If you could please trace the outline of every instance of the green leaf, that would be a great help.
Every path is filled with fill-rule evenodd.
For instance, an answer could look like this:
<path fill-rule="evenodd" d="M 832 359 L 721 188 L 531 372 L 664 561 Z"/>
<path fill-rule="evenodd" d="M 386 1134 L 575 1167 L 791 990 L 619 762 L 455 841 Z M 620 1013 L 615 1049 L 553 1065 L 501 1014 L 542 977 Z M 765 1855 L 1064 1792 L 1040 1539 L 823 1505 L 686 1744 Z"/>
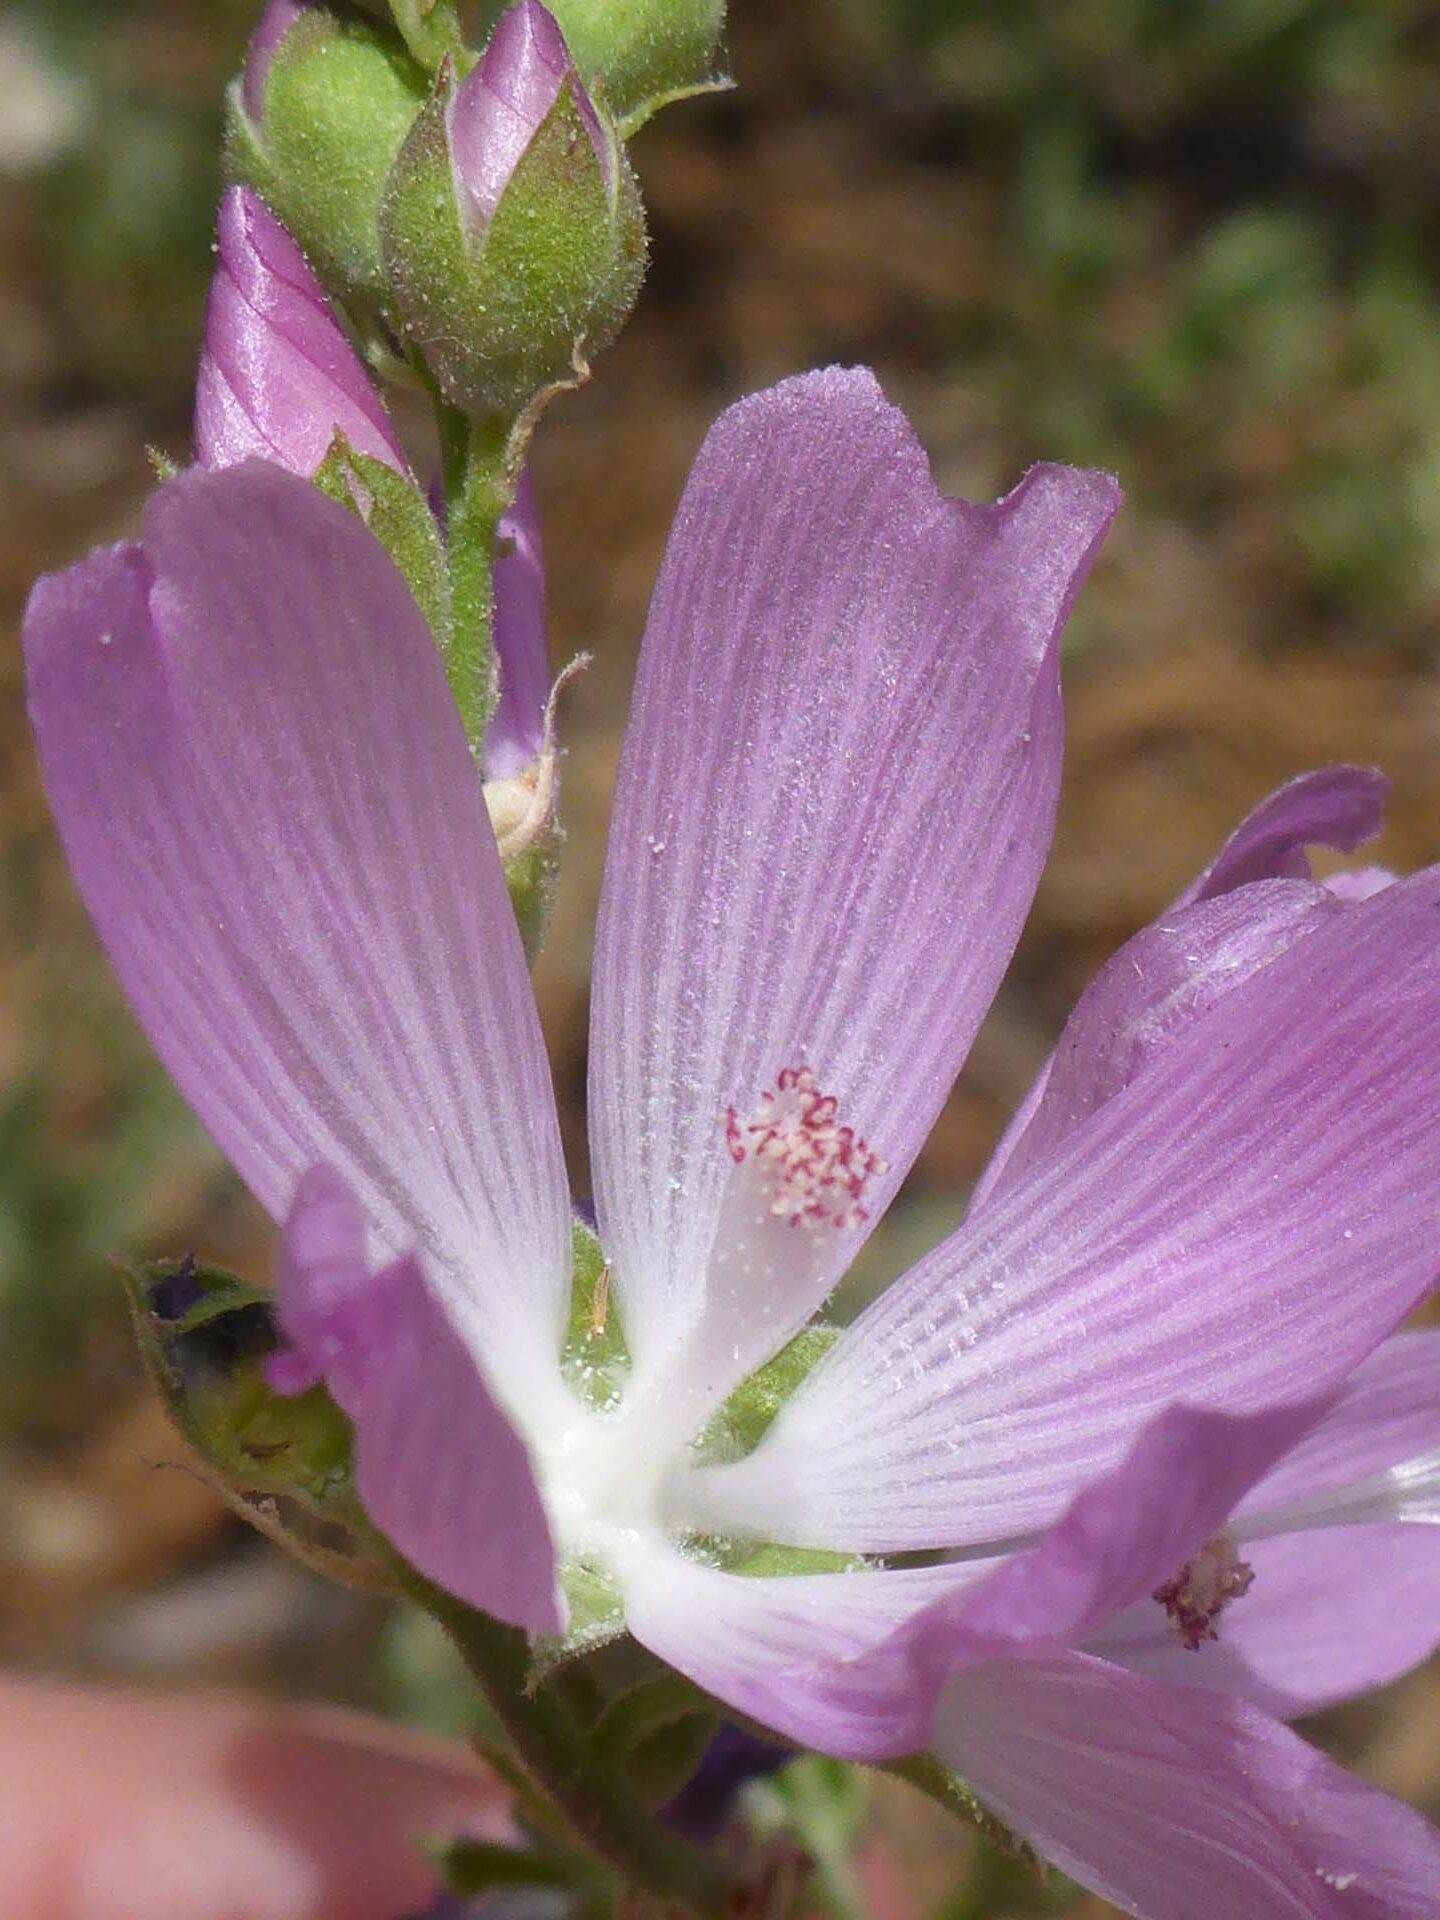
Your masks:
<path fill-rule="evenodd" d="M 368 526 L 399 567 L 449 666 L 453 645 L 450 584 L 446 553 L 434 515 L 422 491 L 408 477 L 377 458 L 357 452 L 339 433 L 315 477 L 315 484 L 330 497 L 348 507 Z"/>
<path fill-rule="evenodd" d="M 472 1839 L 421 1841 L 421 1849 L 438 1873 L 446 1890 L 454 1897 L 470 1900 L 498 1890 L 521 1888 L 564 1888 L 572 1884 L 572 1877 L 565 1864 L 528 1849 Z"/>

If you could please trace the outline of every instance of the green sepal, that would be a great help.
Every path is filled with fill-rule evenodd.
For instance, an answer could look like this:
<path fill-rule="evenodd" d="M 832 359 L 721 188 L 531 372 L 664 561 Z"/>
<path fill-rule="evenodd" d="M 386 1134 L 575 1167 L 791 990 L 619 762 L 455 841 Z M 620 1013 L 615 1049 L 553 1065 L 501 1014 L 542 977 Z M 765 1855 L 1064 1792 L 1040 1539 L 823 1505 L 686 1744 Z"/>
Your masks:
<path fill-rule="evenodd" d="M 569 80 L 517 164 L 491 219 L 481 232 L 467 233 L 454 181 L 447 131 L 454 77 L 448 63 L 395 159 L 379 209 L 381 241 L 392 303 L 406 333 L 449 402 L 471 416 L 519 414 L 553 390 L 577 383 L 586 374 L 588 357 L 609 342 L 630 309 L 644 273 L 644 219 L 633 174 L 612 134 L 613 190 L 576 106 Z"/>
<path fill-rule="evenodd" d="M 728 93 L 735 90 L 735 81 L 727 75 L 719 75 L 685 85 L 675 87 L 645 98 L 632 111 L 617 118 L 617 132 L 622 140 L 628 141 L 652 118 L 665 108 L 708 96 Z"/>
<path fill-rule="evenodd" d="M 356 317 L 383 314 L 387 296 L 376 221 L 382 190 L 395 156 L 426 98 L 428 77 L 394 32 L 363 19 L 338 17 L 319 7 L 301 16 L 276 49 L 266 75 L 262 114 L 256 123 L 246 114 L 239 82 L 230 87 L 227 104 L 225 159 L 228 176 L 250 183 L 296 239 L 325 288 L 349 302 Z"/>
<path fill-rule="evenodd" d="M 349 1502 L 352 1429 L 321 1386 L 292 1397 L 276 1395 L 264 1380 L 263 1361 L 279 1345 L 267 1294 L 223 1270 L 186 1264 L 186 1273 L 198 1298 L 179 1318 L 163 1318 L 152 1309 L 156 1286 L 175 1276 L 176 1262 L 161 1262 L 144 1269 L 121 1269 L 143 1357 L 178 1428 L 228 1485 L 248 1491 L 290 1494 L 320 1505 Z"/>
<path fill-rule="evenodd" d="M 729 83 L 710 78 L 724 22 L 726 0 L 552 0 L 550 8 L 564 34 L 568 47 L 585 84 L 602 86 L 606 103 L 627 134 L 667 103 Z M 501 0 L 494 0 L 486 12 L 495 16 L 504 9 Z"/>
<path fill-rule="evenodd" d="M 430 1861 L 446 1892 L 458 1899 L 475 1899 L 490 1893 L 519 1888 L 563 1889 L 573 1885 L 573 1874 L 565 1863 L 532 1849 L 469 1839 L 425 1840 L 420 1841 L 420 1851 Z"/>
<path fill-rule="evenodd" d="M 464 46 L 455 0 L 390 0 L 390 13 L 413 58 L 432 72 L 447 55 L 460 52 Z"/>
<path fill-rule="evenodd" d="M 611 1696 L 592 1728 L 591 1737 L 598 1754 L 623 1771 L 633 1789 L 649 1807 L 658 1808 L 675 1795 L 695 1771 L 718 1726 L 719 1712 L 712 1698 L 674 1670 L 649 1663 L 637 1679 Z"/>
<path fill-rule="evenodd" d="M 559 1577 L 569 1611 L 569 1620 L 565 1636 L 539 1636 L 532 1642 L 531 1679 L 537 1685 L 584 1656 L 612 1644 L 625 1633 L 624 1603 L 620 1588 L 608 1571 L 583 1560 L 572 1559 L 561 1564 Z"/>
<path fill-rule="evenodd" d="M 564 1346 L 563 1369 L 573 1389 L 592 1407 L 603 1409 L 615 1404 L 629 1370 L 630 1358 L 616 1302 L 610 1289 L 609 1268 L 598 1238 L 588 1226 L 577 1220 L 572 1226 L 572 1289 L 569 1319 Z"/>
<path fill-rule="evenodd" d="M 802 1330 L 780 1352 L 736 1389 L 708 1424 L 698 1446 L 700 1458 L 707 1463 L 736 1459 L 753 1451 L 785 1403 L 838 1337 L 838 1329 L 819 1324 Z"/>
<path fill-rule="evenodd" d="M 220 1269 L 199 1266 L 190 1260 L 121 1270 L 144 1362 L 177 1428 L 203 1463 L 206 1478 L 236 1512 L 319 1573 L 370 1592 L 393 1590 L 353 1488 L 351 1425 L 320 1385 L 294 1397 L 275 1394 L 264 1377 L 264 1359 L 279 1345 L 268 1295 Z M 191 1301 L 182 1311 L 156 1311 L 157 1290 L 182 1278 Z"/>
<path fill-rule="evenodd" d="M 505 875 L 512 905 L 529 963 L 533 966 L 541 948 L 553 906 L 558 879 L 558 850 L 561 836 L 553 823 L 526 850 L 505 864 Z"/>
<path fill-rule="evenodd" d="M 608 1265 L 596 1234 L 578 1219 L 572 1224 L 572 1294 L 561 1368 L 575 1394 L 591 1406 L 602 1410 L 616 1403 L 631 1363 L 616 1303 L 610 1291 Z M 625 1632 L 623 1600 L 618 1586 L 607 1569 L 574 1558 L 561 1566 L 560 1578 L 571 1616 L 565 1637 L 541 1637 L 534 1642 L 532 1673 L 537 1680 L 618 1639 Z"/>
<path fill-rule="evenodd" d="M 176 477 L 181 470 L 180 465 L 160 448 L 151 445 L 146 448 L 147 458 L 157 481 L 163 485 Z"/>
<path fill-rule="evenodd" d="M 758 1546 L 745 1545 L 725 1556 L 725 1569 L 731 1573 L 763 1578 L 807 1574 L 859 1571 L 872 1564 L 862 1556 L 822 1549 L 793 1547 L 768 1543 Z"/>
<path fill-rule="evenodd" d="M 423 493 L 411 479 L 375 457 L 358 452 L 339 434 L 313 480 L 320 490 L 354 511 L 388 552 L 406 580 L 448 666 L 451 658 L 453 629 L 449 572 L 445 549 L 435 517 Z"/>
<path fill-rule="evenodd" d="M 1038 1877 L 1044 1877 L 1047 1870 L 1033 1849 L 985 1807 L 965 1780 L 933 1753 L 921 1753 L 880 1764 L 883 1770 L 903 1779 L 954 1815 L 977 1828 L 984 1837 L 1006 1854 L 1033 1870 Z"/>

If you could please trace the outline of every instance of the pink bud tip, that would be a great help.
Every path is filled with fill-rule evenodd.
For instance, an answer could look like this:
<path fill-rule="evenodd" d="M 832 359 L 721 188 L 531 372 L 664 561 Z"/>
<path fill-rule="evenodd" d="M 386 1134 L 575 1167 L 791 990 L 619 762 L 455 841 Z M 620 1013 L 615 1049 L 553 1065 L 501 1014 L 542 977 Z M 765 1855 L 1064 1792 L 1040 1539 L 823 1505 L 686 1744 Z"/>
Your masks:
<path fill-rule="evenodd" d="M 278 47 L 297 20 L 312 9 L 313 0 L 267 0 L 267 4 L 250 42 L 241 82 L 241 96 L 245 112 L 252 122 L 259 122 L 263 112 L 265 88 L 270 66 Z"/>
<path fill-rule="evenodd" d="M 298 246 L 251 188 L 240 186 L 229 189 L 221 202 L 218 226 L 218 267 L 211 287 L 196 391 L 195 442 L 197 461 L 216 468 L 254 457 L 270 460 L 310 478 L 323 462 L 339 430 L 354 449 L 405 473 L 406 463 L 379 398 Z"/>
<path fill-rule="evenodd" d="M 600 163 L 608 169 L 609 153 L 596 111 L 574 68 L 560 26 L 539 0 L 524 0 L 498 20 L 481 60 L 458 90 L 451 110 L 450 139 L 456 185 L 468 223 L 481 228 L 491 219 L 515 168 L 553 107 L 567 76 L 572 82 L 576 106 L 587 128 Z"/>

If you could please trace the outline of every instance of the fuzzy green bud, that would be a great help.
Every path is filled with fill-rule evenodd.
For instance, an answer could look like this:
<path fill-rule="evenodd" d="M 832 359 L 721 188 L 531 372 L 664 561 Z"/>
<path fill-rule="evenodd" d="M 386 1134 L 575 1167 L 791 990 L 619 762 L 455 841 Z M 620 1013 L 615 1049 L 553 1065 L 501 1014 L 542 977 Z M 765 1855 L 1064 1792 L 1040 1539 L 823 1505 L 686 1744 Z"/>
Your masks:
<path fill-rule="evenodd" d="M 368 1529 L 355 1499 L 352 1478 L 352 1428 L 322 1386 L 296 1396 L 279 1395 L 269 1384 L 266 1364 L 280 1345 L 269 1296 L 226 1272 L 184 1258 L 124 1275 L 143 1360 L 175 1424 L 198 1455 L 212 1484 L 235 1509 L 311 1565 L 348 1584 L 375 1587 L 388 1584 L 373 1556 Z"/>
<path fill-rule="evenodd" d="M 448 63 L 401 149 L 385 189 L 379 222 L 393 310 L 450 403 L 473 416 L 518 414 L 544 391 L 582 378 L 589 357 L 612 338 L 633 300 L 644 270 L 644 228 L 638 193 L 618 140 L 585 91 L 553 19 L 536 0 L 525 0 L 500 20 L 479 64 L 459 85 Z"/>
<path fill-rule="evenodd" d="M 246 68 L 229 93 L 225 158 L 230 175 L 253 186 L 297 241 L 324 286 L 364 312 L 384 312 L 386 292 L 377 222 L 382 190 L 393 161 L 425 100 L 428 76 L 392 30 L 354 16 L 341 17 L 305 0 L 271 0 L 253 39 Z"/>

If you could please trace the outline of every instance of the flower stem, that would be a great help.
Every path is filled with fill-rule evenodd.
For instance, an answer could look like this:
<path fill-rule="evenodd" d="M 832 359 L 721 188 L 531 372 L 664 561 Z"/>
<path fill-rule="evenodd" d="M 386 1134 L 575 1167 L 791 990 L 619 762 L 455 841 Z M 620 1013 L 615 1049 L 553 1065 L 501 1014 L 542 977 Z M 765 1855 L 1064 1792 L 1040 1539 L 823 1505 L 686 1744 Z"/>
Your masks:
<path fill-rule="evenodd" d="M 452 637 L 446 662 L 449 680 L 473 751 L 479 756 L 495 698 L 493 654 L 494 591 L 494 544 L 500 519 L 513 501 L 519 475 L 512 472 L 512 422 L 498 416 L 475 421 L 442 404 L 439 419 L 447 543 L 450 560 L 453 620 Z"/>
<path fill-rule="evenodd" d="M 576 1837 L 608 1864 L 625 1885 L 650 1895 L 664 1905 L 711 1920 L 723 1914 L 735 1889 L 734 1879 L 723 1860 L 696 1847 L 662 1826 L 631 1792 L 619 1767 L 604 1757 L 585 1736 L 559 1691 L 549 1683 L 532 1684 L 529 1646 L 525 1634 L 474 1610 L 405 1569 L 406 1588 L 449 1633 L 504 1729 L 527 1779 L 562 1816 Z"/>

